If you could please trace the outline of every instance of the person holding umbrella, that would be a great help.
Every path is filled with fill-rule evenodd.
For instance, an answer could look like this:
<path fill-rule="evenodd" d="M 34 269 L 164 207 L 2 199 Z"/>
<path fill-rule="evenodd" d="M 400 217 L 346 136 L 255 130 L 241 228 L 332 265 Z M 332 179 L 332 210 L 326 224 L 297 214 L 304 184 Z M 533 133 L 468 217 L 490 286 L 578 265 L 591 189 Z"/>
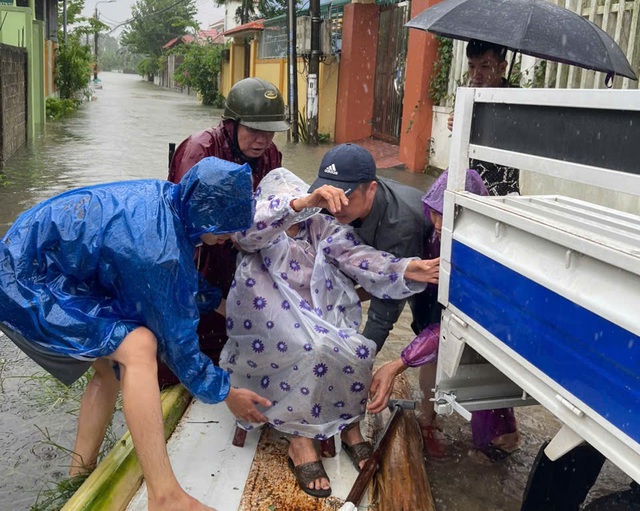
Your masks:
<path fill-rule="evenodd" d="M 481 88 L 488 87 L 511 87 L 504 75 L 508 64 L 506 58 L 507 48 L 503 46 L 478 40 L 471 40 L 467 46 L 466 54 L 468 59 L 468 68 L 469 86 Z M 499 195 L 519 194 L 519 169 L 512 168 L 478 160 L 470 160 L 470 167 L 478 172 L 482 178 L 488 190 L 490 195 Z M 448 119 L 448 129 L 453 130 L 454 116 L 452 112 Z"/>

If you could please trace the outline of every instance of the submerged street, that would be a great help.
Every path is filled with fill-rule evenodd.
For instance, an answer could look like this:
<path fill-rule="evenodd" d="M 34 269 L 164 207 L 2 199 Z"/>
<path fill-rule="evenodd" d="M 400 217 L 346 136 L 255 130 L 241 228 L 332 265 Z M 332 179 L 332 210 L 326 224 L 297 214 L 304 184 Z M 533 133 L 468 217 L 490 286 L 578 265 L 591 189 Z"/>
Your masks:
<path fill-rule="evenodd" d="M 167 172 L 168 143 L 181 141 L 189 134 L 217 124 L 222 111 L 200 105 L 196 98 L 158 87 L 141 80 L 139 76 L 104 72 L 101 76 L 103 88 L 95 91 L 95 101 L 84 104 L 71 118 L 49 123 L 41 136 L 10 159 L 0 173 L 0 238 L 18 214 L 42 200 L 72 188 L 110 181 L 152 178 L 165 179 Z M 80 389 L 67 390 L 43 377 L 43 371 L 0 335 L 0 474 L 0 511 L 26 511 L 31 509 L 39 491 L 67 475 L 68 449 L 72 449 Z M 439 421 L 450 448 L 450 457 L 443 461 L 427 461 L 428 472 L 438 511 L 518 511 L 530 467 L 541 444 L 559 430 L 559 423 L 542 408 L 537 406 L 516 410 L 523 438 L 522 449 L 503 462 L 484 466 L 468 457 L 471 435 L 469 425 L 458 416 L 442 417 Z M 322 157 L 330 145 L 314 147 L 287 143 L 285 134 L 279 132 L 274 140 L 283 154 L 283 164 L 309 182 L 313 180 Z M 395 358 L 412 337 L 409 315 L 406 311 L 377 359 L 382 362 Z M 607 462 L 593 493 L 594 497 L 626 486 L 630 479 Z M 425 190 L 433 178 L 423 174 L 411 174 L 396 170 L 384 170 L 379 173 Z M 118 412 L 111 437 L 117 440 L 124 431 L 122 415 Z M 418 389 L 416 371 L 406 371 L 413 388 Z"/>

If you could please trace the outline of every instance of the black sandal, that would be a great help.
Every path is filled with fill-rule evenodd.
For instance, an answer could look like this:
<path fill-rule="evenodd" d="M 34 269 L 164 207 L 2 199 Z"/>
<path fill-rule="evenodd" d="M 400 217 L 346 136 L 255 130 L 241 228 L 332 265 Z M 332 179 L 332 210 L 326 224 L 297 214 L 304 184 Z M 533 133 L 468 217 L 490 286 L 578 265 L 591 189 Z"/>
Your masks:
<path fill-rule="evenodd" d="M 342 441 L 342 448 L 346 453 L 351 460 L 354 466 L 359 473 L 361 469 L 360 466 L 361 462 L 371 457 L 373 453 L 373 449 L 371 443 L 367 441 L 360 442 L 349 446 L 346 442 Z"/>
<path fill-rule="evenodd" d="M 331 496 L 331 488 L 325 489 L 313 489 L 308 487 L 309 483 L 322 478 L 329 480 L 329 478 L 322 464 L 319 460 L 295 466 L 291 457 L 288 457 L 288 465 L 295 477 L 299 486 L 304 492 L 313 497 L 320 498 L 325 498 Z"/>

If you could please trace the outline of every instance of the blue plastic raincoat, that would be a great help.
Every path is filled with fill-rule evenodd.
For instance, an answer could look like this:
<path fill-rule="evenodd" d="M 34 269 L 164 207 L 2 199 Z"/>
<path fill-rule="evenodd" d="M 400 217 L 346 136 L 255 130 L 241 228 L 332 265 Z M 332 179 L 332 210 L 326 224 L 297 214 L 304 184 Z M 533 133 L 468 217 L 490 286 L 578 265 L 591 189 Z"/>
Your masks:
<path fill-rule="evenodd" d="M 118 182 L 73 190 L 54 197 L 23 213 L 12 226 L 0 243 L 0 321 L 45 349 L 79 359 L 94 359 L 112 354 L 128 333 L 140 326 L 146 326 L 156 335 L 161 356 L 192 394 L 205 402 L 212 403 L 225 399 L 229 390 L 229 375 L 200 352 L 196 330 L 198 319 L 197 296 L 198 276 L 193 260 L 194 250 L 203 233 L 223 234 L 246 229 L 252 224 L 254 205 L 250 168 L 210 157 L 193 167 L 179 184 L 156 180 Z"/>

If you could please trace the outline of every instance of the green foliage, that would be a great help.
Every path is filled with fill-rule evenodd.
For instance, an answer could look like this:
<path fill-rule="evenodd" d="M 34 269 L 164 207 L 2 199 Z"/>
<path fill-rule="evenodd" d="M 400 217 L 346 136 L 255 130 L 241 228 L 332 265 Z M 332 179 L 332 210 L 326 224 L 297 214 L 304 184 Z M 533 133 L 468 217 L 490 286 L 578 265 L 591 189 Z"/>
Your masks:
<path fill-rule="evenodd" d="M 73 99 L 78 97 L 87 87 L 91 74 L 92 55 L 89 46 L 80 44 L 79 37 L 69 36 L 66 43 L 63 42 L 56 50 L 55 69 L 55 83 L 62 99 Z"/>
<path fill-rule="evenodd" d="M 98 54 L 98 63 L 99 69 L 113 71 L 120 71 L 126 73 L 137 73 L 137 66 L 145 57 L 141 55 L 131 53 L 127 47 L 121 47 L 117 39 L 107 34 L 101 35 L 98 42 L 99 51 Z"/>
<path fill-rule="evenodd" d="M 270 19 L 281 15 L 286 14 L 288 6 L 288 0 L 241 0 L 240 6 L 236 8 L 235 17 L 237 23 L 243 24 L 253 20 L 262 19 Z M 217 6 L 225 6 L 225 0 L 213 0 Z M 296 0 L 296 10 L 300 9 L 304 3 L 300 0 Z"/>
<path fill-rule="evenodd" d="M 121 41 L 133 54 L 139 54 L 149 57 L 160 57 L 163 52 L 163 46 L 172 39 L 186 34 L 189 28 L 196 30 L 198 26 L 195 17 L 197 10 L 194 0 L 186 0 L 182 2 L 175 2 L 175 0 L 137 0 L 132 9 L 132 20 L 127 26 L 123 33 Z M 144 69 L 150 69 L 148 62 Z"/>
<path fill-rule="evenodd" d="M 30 511 L 58 511 L 63 508 L 67 502 L 81 486 L 87 478 L 89 474 L 84 474 L 75 477 L 63 479 L 55 483 L 50 483 L 50 486 L 39 492 L 35 504 L 31 506 Z"/>
<path fill-rule="evenodd" d="M 429 89 L 429 95 L 432 101 L 437 105 L 443 105 L 449 99 L 448 92 L 449 75 L 453 56 L 453 41 L 452 39 L 439 36 L 435 36 L 438 43 L 437 59 L 434 65 L 433 71 L 430 78 Z"/>
<path fill-rule="evenodd" d="M 300 141 L 304 143 L 308 143 L 309 137 L 307 127 L 307 123 L 306 110 L 304 107 L 302 110 L 298 112 L 298 132 Z"/>
<path fill-rule="evenodd" d="M 523 73 L 521 69 L 521 58 L 516 57 L 517 60 L 514 64 L 512 72 L 509 80 L 510 86 L 520 86 L 526 88 L 539 88 L 544 87 L 544 83 L 547 61 L 538 61 L 534 67 L 532 74 L 528 69 Z"/>
<path fill-rule="evenodd" d="M 138 62 L 136 66 L 137 73 L 141 76 L 146 77 L 151 76 L 158 72 L 160 68 L 158 62 L 158 58 L 151 56 L 147 56 Z"/>
<path fill-rule="evenodd" d="M 175 71 L 174 77 L 180 84 L 193 88 L 200 94 L 203 104 L 218 107 L 224 107 L 224 99 L 219 90 L 218 85 L 222 64 L 222 54 L 223 46 L 216 44 L 200 44 L 195 43 L 178 46 L 179 51 L 183 56 L 182 62 Z"/>
<path fill-rule="evenodd" d="M 56 120 L 64 117 L 76 111 L 81 103 L 81 101 L 77 99 L 60 99 L 53 97 L 47 97 L 46 102 L 46 116 L 48 120 Z"/>
<path fill-rule="evenodd" d="M 322 144 L 325 143 L 330 143 L 331 141 L 331 137 L 329 133 L 319 133 L 318 136 L 318 142 Z"/>
<path fill-rule="evenodd" d="M 86 18 L 82 15 L 82 11 L 84 8 L 84 0 L 68 0 L 66 3 L 67 26 L 76 25 L 86 22 Z M 63 12 L 63 2 L 57 2 L 58 12 L 58 16 L 59 24 L 62 25 L 64 13 Z M 60 27 L 60 28 L 62 32 L 62 27 Z"/>

